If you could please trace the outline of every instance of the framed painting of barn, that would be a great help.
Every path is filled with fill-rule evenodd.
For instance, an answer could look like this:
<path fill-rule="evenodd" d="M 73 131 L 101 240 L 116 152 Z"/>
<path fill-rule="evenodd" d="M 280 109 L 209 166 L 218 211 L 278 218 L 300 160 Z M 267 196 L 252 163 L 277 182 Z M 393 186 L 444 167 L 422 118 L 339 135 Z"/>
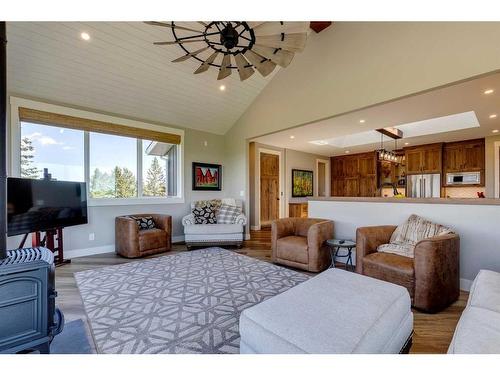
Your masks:
<path fill-rule="evenodd" d="M 216 164 L 201 163 L 199 162 L 193 162 L 192 165 L 193 176 L 192 181 L 192 190 L 211 191 L 220 191 L 222 186 L 222 165 Z"/>

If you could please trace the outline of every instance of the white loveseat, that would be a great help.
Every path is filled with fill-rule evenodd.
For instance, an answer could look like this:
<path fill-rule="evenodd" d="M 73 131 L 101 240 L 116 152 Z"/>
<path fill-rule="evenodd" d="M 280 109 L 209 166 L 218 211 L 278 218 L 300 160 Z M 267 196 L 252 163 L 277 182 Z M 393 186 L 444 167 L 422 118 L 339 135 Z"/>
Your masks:
<path fill-rule="evenodd" d="M 233 224 L 195 224 L 194 214 L 190 213 L 181 220 L 184 227 L 184 231 L 185 241 L 188 249 L 194 246 L 229 245 L 234 245 L 240 247 L 244 238 L 244 227 L 247 223 L 247 219 L 245 215 L 241 214 L 237 216 Z M 211 201 L 216 207 L 222 204 L 226 204 L 241 207 L 241 201 L 237 201 L 232 198 L 225 198 L 220 200 L 202 201 L 195 201 L 191 203 L 191 211 L 197 206 Z"/>
<path fill-rule="evenodd" d="M 451 343 L 448 350 L 449 354 L 500 354 L 500 273 L 486 270 L 481 270 L 475 279 L 471 288 L 467 305 L 458 323 Z"/>

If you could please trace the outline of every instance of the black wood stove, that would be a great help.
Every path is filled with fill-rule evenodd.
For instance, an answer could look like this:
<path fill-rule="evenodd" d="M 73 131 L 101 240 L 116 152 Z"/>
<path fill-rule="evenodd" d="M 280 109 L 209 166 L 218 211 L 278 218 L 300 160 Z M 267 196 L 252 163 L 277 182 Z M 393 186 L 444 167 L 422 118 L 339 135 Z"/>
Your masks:
<path fill-rule="evenodd" d="M 15 353 L 33 350 L 38 350 L 42 353 L 49 353 L 51 340 L 62 330 L 64 323 L 63 315 L 55 306 L 55 300 L 56 296 L 54 274 L 55 270 L 53 253 L 44 247 L 7 251 L 6 236 L 7 229 L 6 218 L 6 185 L 7 174 L 6 161 L 7 157 L 6 152 L 6 32 L 5 22 L 0 22 L 0 170 L 0 353 Z"/>

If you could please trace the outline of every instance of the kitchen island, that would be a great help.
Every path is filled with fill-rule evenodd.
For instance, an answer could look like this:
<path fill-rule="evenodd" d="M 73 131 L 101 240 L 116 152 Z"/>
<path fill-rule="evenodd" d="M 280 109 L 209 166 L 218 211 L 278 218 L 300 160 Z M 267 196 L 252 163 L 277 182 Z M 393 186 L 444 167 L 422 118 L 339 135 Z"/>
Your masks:
<path fill-rule="evenodd" d="M 480 269 L 487 269 L 500 271 L 500 199 L 488 199 L 418 198 L 372 198 L 350 197 L 312 197 L 308 199 L 308 216 L 333 220 L 335 224 L 334 238 L 355 239 L 357 228 L 365 226 L 390 225 L 397 225 L 402 223 L 412 214 L 416 214 L 437 223 L 452 227 L 461 237 L 460 263 L 461 288 L 467 290 Z"/>

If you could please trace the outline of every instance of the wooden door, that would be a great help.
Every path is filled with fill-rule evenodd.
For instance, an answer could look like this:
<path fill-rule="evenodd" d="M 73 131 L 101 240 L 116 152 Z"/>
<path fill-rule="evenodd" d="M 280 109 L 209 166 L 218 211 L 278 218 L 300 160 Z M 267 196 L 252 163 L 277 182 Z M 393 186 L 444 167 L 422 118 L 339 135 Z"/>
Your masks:
<path fill-rule="evenodd" d="M 358 177 L 355 177 L 351 178 L 346 178 L 345 180 L 345 184 L 344 193 L 346 197 L 358 197 L 359 195 L 359 179 Z"/>
<path fill-rule="evenodd" d="M 377 179 L 376 175 L 371 175 L 373 176 L 360 177 L 359 180 L 359 196 L 362 197 L 374 197 L 376 196 L 377 188 Z"/>
<path fill-rule="evenodd" d="M 423 155 L 422 150 L 418 149 L 416 150 L 407 150 L 405 154 L 406 166 L 406 174 L 418 174 L 422 173 L 422 161 Z"/>
<path fill-rule="evenodd" d="M 448 145 L 445 147 L 444 158 L 444 165 L 445 173 L 454 172 L 460 172 L 464 163 L 464 149 L 463 145 L 459 145 L 453 144 L 455 145 Z"/>
<path fill-rule="evenodd" d="M 279 156 L 274 154 L 260 153 L 260 218 L 261 226 L 265 226 L 270 225 L 271 222 L 279 218 L 279 205 L 280 201 L 279 178 L 280 174 L 279 167 Z"/>
<path fill-rule="evenodd" d="M 344 174 L 346 178 L 352 178 L 356 177 L 357 178 L 359 174 L 359 169 L 358 162 L 359 160 L 357 156 L 347 156 L 349 157 L 345 157 L 344 168 Z"/>
<path fill-rule="evenodd" d="M 343 157 L 332 157 L 331 160 L 331 173 L 332 177 L 344 177 L 345 175 L 345 158 Z"/>
<path fill-rule="evenodd" d="M 331 195 L 334 196 L 345 196 L 345 179 L 343 178 L 334 177 L 332 178 L 331 191 Z"/>
<path fill-rule="evenodd" d="M 359 156 L 358 160 L 359 166 L 359 176 L 363 177 L 376 175 L 376 158 L 374 153 L 370 153 L 368 154 L 364 154 Z"/>
<path fill-rule="evenodd" d="M 442 147 L 440 144 L 439 146 L 426 148 L 423 150 L 422 165 L 422 173 L 426 174 L 435 173 L 442 173 Z"/>
<path fill-rule="evenodd" d="M 465 144 L 463 150 L 463 172 L 472 171 L 482 171 L 485 167 L 485 149 L 484 140 L 478 142 L 473 142 Z"/>

